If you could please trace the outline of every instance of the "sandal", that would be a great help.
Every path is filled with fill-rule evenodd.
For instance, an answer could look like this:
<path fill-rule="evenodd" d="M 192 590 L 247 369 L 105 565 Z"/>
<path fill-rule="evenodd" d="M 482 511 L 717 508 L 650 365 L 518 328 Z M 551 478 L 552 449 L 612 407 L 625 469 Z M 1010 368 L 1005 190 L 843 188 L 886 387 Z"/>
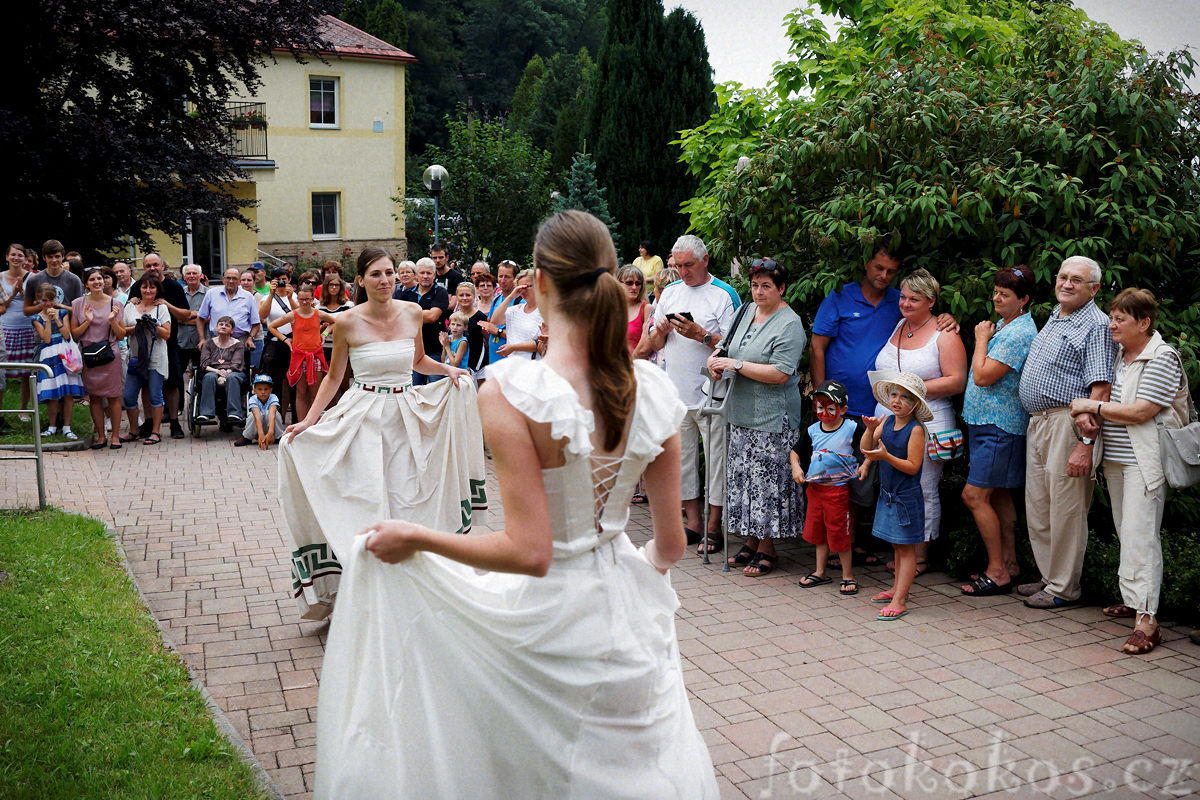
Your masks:
<path fill-rule="evenodd" d="M 853 559 L 855 565 L 872 566 L 878 566 L 881 562 L 878 556 L 861 547 L 853 548 Z"/>
<path fill-rule="evenodd" d="M 98 450 L 106 448 L 106 442 L 100 441 L 89 446 L 89 450 Z"/>
<path fill-rule="evenodd" d="M 980 575 L 970 583 L 965 585 L 961 589 L 961 594 L 971 596 L 991 596 L 1011 593 L 1014 583 L 1010 580 L 1007 584 L 999 585 L 985 573 Z"/>
<path fill-rule="evenodd" d="M 647 503 L 647 495 L 640 493 L 635 493 L 632 498 L 631 502 L 634 504 L 643 504 Z"/>
<path fill-rule="evenodd" d="M 1102 613 L 1106 616 L 1113 618 L 1134 618 L 1136 615 L 1136 610 L 1122 603 L 1118 603 L 1110 606 L 1103 609 Z"/>
<path fill-rule="evenodd" d="M 881 604 L 886 604 L 891 602 L 895 595 L 889 591 L 881 591 L 874 596 L 871 600 L 872 603 Z"/>
<path fill-rule="evenodd" d="M 1161 633 L 1158 627 L 1148 637 L 1142 630 L 1135 630 L 1123 646 L 1123 652 L 1134 655 L 1143 655 L 1152 651 L 1157 645 L 1161 643 Z"/>
<path fill-rule="evenodd" d="M 814 571 L 810 573 L 798 581 L 798 585 L 805 588 L 808 588 L 830 583 L 832 579 L 827 576 L 823 576 L 817 575 Z"/>
<path fill-rule="evenodd" d="M 695 545 L 701 542 L 703 538 L 701 534 L 698 532 L 685 526 L 684 530 L 686 538 L 686 542 L 688 546 Z"/>
<path fill-rule="evenodd" d="M 843 595 L 856 595 L 859 591 L 859 587 L 858 582 L 854 579 L 847 579 L 841 581 L 839 593 Z"/>
<path fill-rule="evenodd" d="M 119 436 L 118 440 L 122 443 L 129 443 L 135 441 L 139 438 L 137 435 L 131 434 L 127 434 Z"/>
<path fill-rule="evenodd" d="M 744 575 L 750 577 L 759 577 L 769 574 L 776 566 L 778 559 L 778 554 L 768 554 L 758 551 L 752 558 L 750 562 L 743 570 Z"/>
<path fill-rule="evenodd" d="M 698 555 L 713 554 L 721 551 L 724 547 L 724 539 L 721 535 L 709 533 L 703 536 L 696 551 Z"/>
<path fill-rule="evenodd" d="M 156 433 L 151 433 L 143 442 L 144 445 L 155 445 L 161 442 L 161 438 L 160 434 Z"/>
<path fill-rule="evenodd" d="M 757 550 L 751 548 L 747 545 L 743 545 L 739 551 L 733 556 L 728 559 L 729 566 L 745 566 L 751 562 Z"/>

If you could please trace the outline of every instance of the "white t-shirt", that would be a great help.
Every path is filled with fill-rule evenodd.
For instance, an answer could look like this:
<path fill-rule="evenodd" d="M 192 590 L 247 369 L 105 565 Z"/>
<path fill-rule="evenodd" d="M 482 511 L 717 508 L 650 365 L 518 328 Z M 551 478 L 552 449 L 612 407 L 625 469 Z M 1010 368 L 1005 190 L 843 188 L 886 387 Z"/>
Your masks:
<path fill-rule="evenodd" d="M 507 343 L 511 345 L 532 341 L 536 338 L 543 320 L 539 310 L 534 310 L 527 314 L 528 309 L 525 303 L 517 306 L 511 306 L 506 310 L 505 317 Z M 517 351 L 507 356 L 528 359 L 532 359 L 534 353 L 526 351 Z"/>
<path fill-rule="evenodd" d="M 166 378 L 168 374 L 168 342 L 158 337 L 157 333 L 151 333 L 149 364 L 151 369 Z M 124 319 L 124 325 L 129 328 L 128 339 L 131 343 L 131 357 L 140 356 L 136 349 L 135 326 L 143 314 L 135 307 L 133 303 L 125 304 Z M 154 307 L 153 312 L 149 315 L 154 317 L 160 326 L 171 320 L 170 313 L 164 303 Z"/>
<path fill-rule="evenodd" d="M 269 324 L 295 308 L 295 294 L 292 295 L 290 299 L 282 297 L 273 293 L 271 295 L 271 303 L 268 315 L 262 322 L 262 327 L 265 332 Z M 292 326 L 290 323 L 280 327 L 280 332 L 285 335 L 292 333 Z M 257 302 L 261 302 L 260 298 Z"/>
<path fill-rule="evenodd" d="M 681 281 L 672 284 L 665 289 L 654 311 L 654 320 L 656 324 L 670 313 L 690 312 L 695 322 L 715 336 L 726 334 L 734 314 L 734 305 L 731 297 L 725 290 L 715 285 L 710 275 L 706 282 L 698 286 L 689 286 Z M 702 371 L 713 349 L 699 341 L 686 338 L 671 330 L 668 334 L 660 355 L 660 362 L 678 391 L 682 402 L 690 409 L 698 408 L 703 402 L 702 388 L 704 381 Z"/>

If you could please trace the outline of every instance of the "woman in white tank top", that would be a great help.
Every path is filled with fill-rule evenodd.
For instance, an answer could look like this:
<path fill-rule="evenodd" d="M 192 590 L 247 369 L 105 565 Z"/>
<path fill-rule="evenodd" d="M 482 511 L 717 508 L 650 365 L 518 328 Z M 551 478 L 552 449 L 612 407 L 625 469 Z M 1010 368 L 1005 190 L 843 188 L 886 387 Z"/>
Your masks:
<path fill-rule="evenodd" d="M 927 434 L 955 428 L 955 417 L 951 398 L 965 391 L 968 367 L 964 344 L 957 333 L 937 330 L 933 309 L 940 289 L 938 282 L 927 270 L 919 269 L 902 280 L 900 304 L 902 319 L 876 359 L 875 369 L 915 373 L 925 381 L 928 404 L 934 415 L 934 420 L 926 425 Z M 925 542 L 917 546 L 917 576 L 927 569 L 928 543 L 938 537 L 941 514 L 938 489 L 943 463 L 926 458 L 921 471 L 921 484 L 924 496 L 925 524 Z M 884 407 L 877 405 L 876 416 L 889 413 Z"/>

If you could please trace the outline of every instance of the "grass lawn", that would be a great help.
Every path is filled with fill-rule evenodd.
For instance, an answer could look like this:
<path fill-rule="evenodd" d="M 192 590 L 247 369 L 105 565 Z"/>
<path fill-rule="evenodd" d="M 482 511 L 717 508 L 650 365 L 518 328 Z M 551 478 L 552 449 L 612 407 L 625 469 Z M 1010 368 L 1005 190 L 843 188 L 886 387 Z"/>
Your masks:
<path fill-rule="evenodd" d="M 3 418 L 13 430 L 0 435 L 0 444 L 32 444 L 32 414 L 30 422 L 22 423 L 16 414 L 4 414 Z M 94 427 L 91 420 L 89 408 L 81 404 L 78 397 L 74 404 L 71 422 L 71 429 L 81 440 L 93 433 Z M 3 398 L 3 408 L 14 409 L 20 407 L 19 383 L 15 379 L 6 382 Z M 43 438 L 43 444 L 68 441 L 61 434 Z M 42 429 L 47 428 L 47 406 L 43 403 L 40 410 Z"/>
<path fill-rule="evenodd" d="M 205 798 L 209 800 L 263 798 L 250 769 L 218 731 L 179 658 L 163 646 L 157 628 L 120 563 L 114 545 L 99 522 L 60 512 L 0 512 L 0 569 L 8 574 L 0 586 L 0 797 L 44 800 L 88 798 Z"/>

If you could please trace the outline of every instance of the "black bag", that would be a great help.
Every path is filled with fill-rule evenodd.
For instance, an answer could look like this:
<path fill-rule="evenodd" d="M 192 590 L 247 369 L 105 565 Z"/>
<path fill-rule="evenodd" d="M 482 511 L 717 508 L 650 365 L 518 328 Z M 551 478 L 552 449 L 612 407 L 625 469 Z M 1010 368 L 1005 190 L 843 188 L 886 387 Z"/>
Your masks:
<path fill-rule="evenodd" d="M 102 366 L 115 360 L 116 356 L 109 340 L 94 342 L 81 345 L 82 356 L 85 367 L 92 368 Z M 113 302 L 110 298 L 110 314 L 113 307 Z"/>
<path fill-rule="evenodd" d="M 81 349 L 84 365 L 89 368 L 99 367 L 114 361 L 116 356 L 108 340 L 96 342 L 82 345 Z"/>

